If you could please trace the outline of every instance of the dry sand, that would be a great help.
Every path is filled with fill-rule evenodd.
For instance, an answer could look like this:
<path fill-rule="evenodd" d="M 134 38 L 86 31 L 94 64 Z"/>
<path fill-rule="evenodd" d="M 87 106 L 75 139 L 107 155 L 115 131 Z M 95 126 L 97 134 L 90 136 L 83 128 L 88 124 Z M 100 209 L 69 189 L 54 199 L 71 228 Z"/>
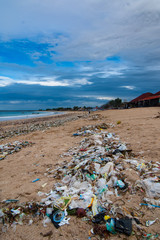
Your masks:
<path fill-rule="evenodd" d="M 160 160 L 160 121 L 159 114 L 160 108 L 156 107 L 153 108 L 143 108 L 119 110 L 110 110 L 93 112 L 84 117 L 80 117 L 75 120 L 65 122 L 60 126 L 47 129 L 42 131 L 38 130 L 27 134 L 5 139 L 0 142 L 2 144 L 15 141 L 16 140 L 25 140 L 34 142 L 35 144 L 22 149 L 21 151 L 7 156 L 4 160 L 0 161 L 0 200 L 9 199 L 19 199 L 20 202 L 27 201 L 40 201 L 41 197 L 38 197 L 37 192 L 42 190 L 42 184 L 47 183 L 47 184 L 43 191 L 48 192 L 52 189 L 54 180 L 45 174 L 48 168 L 54 168 L 55 165 L 60 163 L 64 160 L 70 161 L 70 159 L 60 157 L 61 154 L 65 152 L 70 148 L 77 145 L 82 137 L 76 138 L 71 135 L 78 130 L 81 126 L 93 125 L 101 123 L 113 123 L 115 127 L 107 130 L 118 135 L 119 135 L 122 142 L 129 143 L 133 151 L 138 159 L 143 158 L 147 161 L 151 161 L 155 162 Z M 43 239 L 41 232 L 45 233 L 48 231 L 52 230 L 53 234 L 50 239 L 78 239 L 88 239 L 88 232 L 92 227 L 87 223 L 75 217 L 70 219 L 70 224 L 63 226 L 57 230 L 51 223 L 45 228 L 43 226 L 41 221 L 28 226 L 29 225 L 17 226 L 16 232 L 10 227 L 6 233 L 1 233 L 0 238 L 6 240 L 11 239 L 18 240 L 39 240 Z M 9 130 L 14 127 L 29 124 L 24 121 L 13 122 L 2 124 L 0 125 L 1 130 Z M 159 217 L 160 210 L 154 209 L 152 210 L 148 210 L 143 221 L 155 219 L 155 217 Z M 159 232 L 159 222 L 157 222 L 147 231 Z M 136 199 L 128 195 L 128 204 L 133 201 L 133 204 L 139 204 L 140 199 Z M 128 239 L 128 238 L 123 235 L 111 236 L 108 239 Z M 130 174 L 130 181 L 135 181 L 137 174 L 134 178 L 134 172 Z M 40 177 L 40 181 L 32 184 L 32 180 Z M 132 235 L 129 239 L 137 239 Z M 82 113 L 78 113 L 79 116 L 84 114 Z M 91 239 L 98 239 L 96 236 Z M 122 123 L 117 124 L 117 120 Z M 41 119 L 42 122 L 47 120 Z M 128 209 L 132 206 L 128 205 Z"/>

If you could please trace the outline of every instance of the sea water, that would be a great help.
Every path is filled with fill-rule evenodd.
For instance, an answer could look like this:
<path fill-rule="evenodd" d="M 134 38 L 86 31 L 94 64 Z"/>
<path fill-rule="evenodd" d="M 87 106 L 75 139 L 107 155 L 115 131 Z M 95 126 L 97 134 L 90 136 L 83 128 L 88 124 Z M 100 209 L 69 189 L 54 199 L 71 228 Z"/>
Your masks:
<path fill-rule="evenodd" d="M 5 110 L 0 110 L 0 121 L 16 120 L 21 119 L 28 119 L 37 117 L 41 117 L 54 115 L 59 114 L 63 114 L 63 112 L 57 112 L 43 111 L 27 110 L 7 110 L 3 111 Z"/>

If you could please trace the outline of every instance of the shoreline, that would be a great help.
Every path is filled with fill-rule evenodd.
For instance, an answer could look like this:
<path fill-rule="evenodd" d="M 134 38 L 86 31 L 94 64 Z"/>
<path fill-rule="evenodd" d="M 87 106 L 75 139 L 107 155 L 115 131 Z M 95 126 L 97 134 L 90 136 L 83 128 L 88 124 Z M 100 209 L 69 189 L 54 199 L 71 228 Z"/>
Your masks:
<path fill-rule="evenodd" d="M 57 114 L 49 116 L 38 117 L 27 119 L 12 120 L 4 121 L 0 122 L 0 141 L 1 141 L 7 138 L 19 135 L 22 135 L 27 134 L 31 132 L 40 131 L 48 129 L 52 127 L 57 127 L 65 123 L 66 122 L 78 119 L 78 118 L 86 116 L 88 114 L 85 112 L 66 112 L 63 114 Z"/>
<path fill-rule="evenodd" d="M 0 123 L 6 121 L 11 121 L 22 120 L 29 119 L 44 117 L 52 116 L 57 115 L 61 115 L 65 114 L 65 112 L 59 111 L 60 112 L 56 111 L 37 111 L 37 113 L 35 113 L 32 111 L 31 111 L 32 112 L 31 114 L 17 115 L 1 116 L 0 117 Z"/>

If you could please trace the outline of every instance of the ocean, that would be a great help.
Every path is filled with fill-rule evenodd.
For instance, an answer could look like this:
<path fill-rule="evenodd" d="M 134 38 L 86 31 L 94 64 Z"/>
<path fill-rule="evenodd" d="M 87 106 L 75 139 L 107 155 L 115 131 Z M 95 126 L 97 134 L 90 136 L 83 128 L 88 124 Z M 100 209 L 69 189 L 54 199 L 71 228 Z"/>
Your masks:
<path fill-rule="evenodd" d="M 62 114 L 65 112 L 55 112 L 43 111 L 27 110 L 13 110 L 15 111 L 8 110 L 2 111 L 4 110 L 0 110 L 0 121 L 16 120 L 23 119 L 28 119 L 37 117 L 41 117 L 54 115 L 58 114 Z"/>

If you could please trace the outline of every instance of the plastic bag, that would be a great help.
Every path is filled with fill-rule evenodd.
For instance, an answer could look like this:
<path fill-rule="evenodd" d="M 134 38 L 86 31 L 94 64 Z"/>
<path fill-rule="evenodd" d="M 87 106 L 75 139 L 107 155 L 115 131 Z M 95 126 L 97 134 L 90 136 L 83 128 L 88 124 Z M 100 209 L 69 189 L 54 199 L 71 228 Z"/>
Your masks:
<path fill-rule="evenodd" d="M 98 178 L 97 185 L 98 189 L 100 193 L 104 192 L 107 188 L 108 189 L 107 185 L 106 184 L 106 179 L 104 178 L 100 178 L 99 180 Z"/>
<path fill-rule="evenodd" d="M 108 174 L 113 171 L 114 167 L 114 166 L 113 162 L 108 162 L 105 166 L 101 168 L 99 172 L 101 175 L 105 174 L 109 175 Z"/>
<path fill-rule="evenodd" d="M 99 173 L 101 165 L 97 163 L 94 163 L 95 170 L 98 174 Z"/>
<path fill-rule="evenodd" d="M 158 182 L 154 182 L 154 178 L 149 178 L 141 181 L 137 181 L 136 184 L 137 184 L 143 188 L 144 190 L 145 188 L 146 194 L 147 196 L 151 198 L 158 197 L 159 199 L 160 195 L 160 183 Z"/>
<path fill-rule="evenodd" d="M 95 195 L 94 196 L 94 200 L 93 201 L 92 208 L 93 216 L 97 215 L 98 214 L 97 203 L 97 199 Z"/>
<path fill-rule="evenodd" d="M 117 184 L 118 178 L 116 176 L 112 176 L 108 182 L 107 183 L 108 186 L 113 187 L 117 186 Z"/>
<path fill-rule="evenodd" d="M 128 149 L 127 148 L 125 144 L 121 144 L 118 148 L 120 151 L 124 151 Z"/>
<path fill-rule="evenodd" d="M 158 200 L 146 198 L 144 198 L 144 201 L 149 204 L 151 204 L 154 205 L 152 204 L 159 206 L 160 206 L 160 199 Z"/>
<path fill-rule="evenodd" d="M 71 181 L 71 177 L 68 175 L 66 175 L 62 180 L 63 183 L 67 184 Z"/>

